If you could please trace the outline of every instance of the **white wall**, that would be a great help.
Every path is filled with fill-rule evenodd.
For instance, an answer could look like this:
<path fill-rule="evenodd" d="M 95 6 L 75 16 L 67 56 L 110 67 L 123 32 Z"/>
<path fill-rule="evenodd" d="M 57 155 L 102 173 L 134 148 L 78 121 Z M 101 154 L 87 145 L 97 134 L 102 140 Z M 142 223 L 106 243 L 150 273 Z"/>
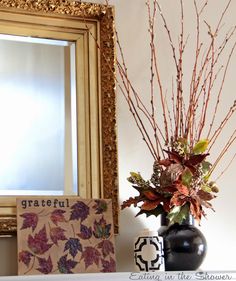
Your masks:
<path fill-rule="evenodd" d="M 219 182 L 220 192 L 214 202 L 215 213 L 209 212 L 207 221 L 203 217 L 201 229 L 208 241 L 208 253 L 204 263 L 201 269 L 216 270 L 231 270 L 236 269 L 235 259 L 236 247 L 235 236 L 236 238 L 236 225 L 234 215 L 236 211 L 235 199 L 236 195 L 235 180 L 234 175 L 235 173 L 236 161 Z M 147 34 L 147 20 L 146 15 L 145 0 L 113 0 L 110 2 L 116 6 L 116 17 L 117 27 L 125 54 L 131 78 L 144 95 L 149 82 L 149 54 Z M 124 100 L 119 92 L 117 94 L 118 128 L 119 167 L 120 203 L 134 193 L 126 179 L 130 171 L 140 171 L 146 178 L 151 174 L 152 160 L 133 122 Z M 143 216 L 135 218 L 136 209 L 127 209 L 120 212 L 120 234 L 117 236 L 116 241 L 118 271 L 133 271 L 132 247 L 133 239 L 141 229 L 146 228 L 159 229 L 159 220 L 153 217 L 148 219 Z M 228 104 L 236 97 L 235 92 L 236 82 L 234 69 L 236 65 L 236 55 L 235 53 L 224 90 L 224 98 L 221 100 L 223 105 L 220 113 L 227 108 Z M 163 7 L 168 13 L 167 18 L 174 30 L 177 23 L 177 5 L 179 1 L 162 0 Z M 209 23 L 215 20 L 228 0 L 210 0 L 207 17 Z M 160 58 L 160 63 L 163 70 L 163 79 L 166 78 L 171 69 L 168 63 L 167 54 L 169 51 L 169 46 L 164 40 L 160 44 L 160 49 L 165 52 Z M 235 15 L 236 7 L 236 1 L 232 1 L 232 6 L 224 21 L 227 25 L 231 26 L 236 23 Z M 188 10 L 185 17 L 189 29 L 193 21 L 193 13 Z M 231 131 L 230 126 L 225 132 L 224 137 Z M 191 60 L 192 53 L 188 52 L 188 60 Z M 183 2 L 187 5 L 193 1 L 186 0 Z M 236 125 L 235 118 L 232 127 Z M 222 145 L 224 139 L 218 144 Z M 94 1 L 103 3 L 103 0 L 98 1 Z M 12 256 L 14 256 L 14 251 L 12 250 Z M 235 152 L 235 145 L 232 151 Z"/>
<path fill-rule="evenodd" d="M 209 211 L 207 219 L 202 219 L 201 231 L 205 234 L 208 244 L 208 251 L 207 256 L 201 268 L 211 270 L 229 270 L 236 269 L 235 255 L 236 251 L 236 227 L 235 218 L 236 206 L 235 199 L 236 193 L 234 176 L 236 165 L 236 160 L 218 184 L 220 188 L 220 192 L 214 202 L 213 201 L 216 212 Z M 147 95 L 147 88 L 149 84 L 149 46 L 145 0 L 114 0 L 110 2 L 115 5 L 116 11 L 116 22 L 118 31 L 125 55 L 131 79 L 143 95 Z M 139 171 L 148 178 L 151 174 L 152 160 L 138 132 L 121 94 L 118 91 L 118 134 L 119 156 L 119 168 L 120 202 L 134 194 L 130 185 L 126 179 L 130 171 Z M 144 215 L 137 218 L 133 217 L 138 210 L 132 209 L 124 209 L 120 215 L 120 234 L 117 238 L 117 247 L 118 271 L 129 271 L 133 269 L 132 264 L 132 247 L 133 237 L 143 228 L 157 229 L 159 226 L 159 220 L 154 218 L 146 218 Z M 236 83 L 235 77 L 236 57 L 236 52 L 230 67 L 225 85 L 219 117 L 223 116 L 225 111 L 236 97 L 235 91 Z M 159 62 L 162 69 L 163 81 L 168 78 L 172 69 L 169 63 L 168 54 L 170 54 L 170 48 L 163 36 L 163 30 L 159 34 L 161 42 L 159 43 L 160 53 Z M 167 19 L 171 27 L 172 31 L 176 32 L 176 26 L 178 25 L 179 7 L 179 1 L 164 0 L 161 1 L 163 9 L 167 14 Z M 221 11 L 228 1 L 224 0 L 210 0 L 206 18 L 209 24 L 215 23 L 218 18 Z M 194 15 L 191 4 L 193 1 L 185 0 L 184 3 L 186 8 L 185 21 L 190 36 L 188 45 L 191 46 L 191 39 Z M 235 14 L 236 8 L 236 2 L 232 1 L 232 5 L 223 22 L 227 31 L 226 26 L 230 27 L 236 24 Z M 212 154 L 212 160 L 216 156 L 220 147 L 235 127 L 236 117 L 233 122 L 226 130 L 218 146 Z M 187 56 L 187 62 L 190 62 L 193 55 L 191 51 L 186 51 Z M 190 70 L 190 65 L 187 64 L 185 69 L 186 73 Z M 235 151 L 236 143 L 231 151 L 231 156 Z M 209 113 L 212 114 L 212 108 Z M 221 63 L 225 64 L 225 60 Z M 146 100 L 148 104 L 148 98 Z"/>

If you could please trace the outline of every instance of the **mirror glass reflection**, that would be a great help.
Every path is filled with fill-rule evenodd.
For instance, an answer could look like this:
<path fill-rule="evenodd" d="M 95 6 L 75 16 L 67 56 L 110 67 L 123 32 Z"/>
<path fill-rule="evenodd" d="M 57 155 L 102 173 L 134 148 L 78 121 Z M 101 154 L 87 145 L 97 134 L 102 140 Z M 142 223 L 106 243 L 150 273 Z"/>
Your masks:
<path fill-rule="evenodd" d="M 76 114 L 76 92 L 75 69 L 75 46 L 73 42 L 5 35 L 0 35 L 0 153 L 0 195 L 49 195 L 78 194 L 77 187 L 77 173 Z"/>

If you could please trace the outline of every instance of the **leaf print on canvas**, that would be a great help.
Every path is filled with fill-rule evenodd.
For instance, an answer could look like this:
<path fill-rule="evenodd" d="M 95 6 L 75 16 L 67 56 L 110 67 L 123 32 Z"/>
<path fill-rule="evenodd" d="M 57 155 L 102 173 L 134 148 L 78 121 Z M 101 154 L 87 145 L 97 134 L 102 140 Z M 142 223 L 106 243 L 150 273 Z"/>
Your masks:
<path fill-rule="evenodd" d="M 58 268 L 60 273 L 66 274 L 73 273 L 72 270 L 73 268 L 79 263 L 75 261 L 70 259 L 67 259 L 67 255 L 65 255 L 61 257 L 58 262 Z"/>
<path fill-rule="evenodd" d="M 50 256 L 49 255 L 48 259 L 43 258 L 39 258 L 38 256 L 38 259 L 39 267 L 36 269 L 40 272 L 44 274 L 48 274 L 52 272 L 53 266 L 52 261 Z"/>
<path fill-rule="evenodd" d="M 95 204 L 96 203 L 93 207 L 96 211 L 95 213 L 97 214 L 101 214 L 107 211 L 108 208 L 107 203 L 105 200 L 99 199 L 100 200 L 95 200 Z"/>
<path fill-rule="evenodd" d="M 34 231 L 37 226 L 38 220 L 38 215 L 35 213 L 25 213 L 20 216 L 24 219 L 23 222 L 21 229 L 32 228 L 32 231 Z"/>
<path fill-rule="evenodd" d="M 53 211 L 50 216 L 51 221 L 52 221 L 57 227 L 58 223 L 62 222 L 66 222 L 66 219 L 64 215 L 66 212 L 65 210 L 57 209 Z"/>
<path fill-rule="evenodd" d="M 90 239 L 92 236 L 92 228 L 90 227 L 92 226 L 88 227 L 85 225 L 81 224 L 80 229 L 80 233 L 76 234 L 82 239 Z"/>
<path fill-rule="evenodd" d="M 42 229 L 37 233 L 36 233 L 34 237 L 31 235 L 28 236 L 28 246 L 31 251 L 35 254 L 37 255 L 41 255 L 48 251 L 52 246 L 53 245 L 52 243 L 48 243 L 47 232 L 46 234 L 46 229 L 45 224 Z"/>
<path fill-rule="evenodd" d="M 113 243 L 109 240 L 105 240 L 101 241 L 98 245 L 98 249 L 99 247 L 102 251 L 103 258 L 104 256 L 105 258 L 110 254 L 114 254 L 114 247 Z"/>
<path fill-rule="evenodd" d="M 81 253 L 82 251 L 82 246 L 79 239 L 75 238 L 69 238 L 65 244 L 64 251 L 70 250 L 69 251 L 70 255 L 74 258 L 80 250 Z"/>
<path fill-rule="evenodd" d="M 44 202 L 58 202 L 57 197 L 34 197 L 36 204 L 27 207 L 27 211 L 22 206 L 21 201 L 27 202 L 31 198 L 21 198 L 17 199 L 17 220 L 18 258 L 18 271 L 19 275 L 58 274 L 64 274 L 90 272 L 108 272 L 115 271 L 115 254 L 111 199 L 82 199 L 78 197 L 67 198 L 59 196 L 62 203 L 59 209 L 53 205 L 49 206 Z"/>
<path fill-rule="evenodd" d="M 116 266 L 115 262 L 111 257 L 109 261 L 102 259 L 102 265 L 103 267 L 102 272 L 114 272 L 116 268 Z"/>
<path fill-rule="evenodd" d="M 92 247 L 85 247 L 85 249 L 82 254 L 82 259 L 83 259 L 85 263 L 85 266 L 87 269 L 90 265 L 95 264 L 98 266 L 99 264 L 101 254 L 100 253 L 98 250 Z"/>
<path fill-rule="evenodd" d="M 21 251 L 18 256 L 19 256 L 19 261 L 24 263 L 28 268 L 29 266 L 29 265 L 31 261 L 31 260 L 34 255 L 32 254 L 28 251 Z"/>
<path fill-rule="evenodd" d="M 58 245 L 58 241 L 61 241 L 59 240 L 63 241 L 67 240 L 67 239 L 64 233 L 67 231 L 65 230 L 60 227 L 52 227 L 54 228 L 50 228 L 50 237 L 53 243 L 57 245 Z"/>
<path fill-rule="evenodd" d="M 105 219 L 104 218 L 103 216 L 99 221 L 96 221 L 95 219 L 94 225 L 94 229 L 93 233 L 96 238 L 102 238 L 106 239 L 110 237 L 111 224 L 107 224 Z"/>
<path fill-rule="evenodd" d="M 85 220 L 88 217 L 89 213 L 89 208 L 84 202 L 80 201 L 76 202 L 71 208 L 72 209 L 71 213 L 70 220 L 79 220 L 80 218 L 81 222 Z"/>

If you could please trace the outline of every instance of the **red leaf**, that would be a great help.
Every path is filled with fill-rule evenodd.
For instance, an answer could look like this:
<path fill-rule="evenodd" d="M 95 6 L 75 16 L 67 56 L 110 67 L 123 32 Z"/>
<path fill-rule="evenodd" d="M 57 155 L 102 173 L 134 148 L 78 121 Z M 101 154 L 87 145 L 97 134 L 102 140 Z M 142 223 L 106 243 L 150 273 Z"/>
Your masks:
<path fill-rule="evenodd" d="M 147 199 L 151 200 L 155 200 L 159 198 L 160 196 L 151 190 L 147 190 L 149 191 L 144 191 L 143 194 Z"/>
<path fill-rule="evenodd" d="M 186 160 L 184 164 L 187 166 L 188 165 L 195 166 L 201 163 L 209 154 L 208 152 L 207 154 L 203 154 L 193 155 L 190 156 L 189 160 Z"/>
<path fill-rule="evenodd" d="M 190 201 L 188 199 L 188 197 L 187 197 L 181 193 L 177 191 L 178 192 L 175 192 L 170 201 L 171 206 L 183 206 L 186 202 Z"/>
<path fill-rule="evenodd" d="M 110 257 L 110 261 L 109 261 L 102 259 L 101 262 L 102 260 L 102 265 L 103 267 L 102 272 L 115 272 L 116 270 L 116 264 L 114 260 Z"/>
<path fill-rule="evenodd" d="M 19 254 L 19 262 L 22 262 L 28 267 L 31 261 L 31 259 L 33 256 L 30 252 L 26 251 L 21 251 Z"/>
<path fill-rule="evenodd" d="M 45 224 L 42 229 L 37 233 L 36 233 L 34 237 L 30 235 L 28 237 L 28 246 L 33 253 L 38 255 L 43 254 L 49 250 L 53 244 L 48 244 L 48 239 L 47 237 Z"/>
<path fill-rule="evenodd" d="M 34 231 L 37 226 L 38 220 L 38 215 L 35 213 L 24 213 L 21 215 L 20 216 L 24 218 L 23 223 L 21 229 L 21 230 L 24 229 L 32 227 L 32 231 Z"/>
<path fill-rule="evenodd" d="M 170 159 L 171 160 L 172 160 L 176 163 L 182 163 L 184 158 L 178 154 L 178 153 L 174 151 L 170 151 L 164 150 L 168 155 Z"/>
<path fill-rule="evenodd" d="M 52 272 L 53 266 L 52 261 L 50 255 L 47 260 L 44 258 L 39 258 L 38 256 L 39 268 L 37 268 L 38 271 L 44 274 L 48 274 Z"/>
<path fill-rule="evenodd" d="M 157 199 L 159 200 L 151 201 L 145 201 L 141 207 L 141 210 L 144 210 L 149 211 L 154 209 L 160 204 L 161 200 L 162 199 Z"/>
<path fill-rule="evenodd" d="M 66 211 L 59 209 L 55 209 L 57 210 L 54 210 L 51 214 L 50 218 L 52 222 L 56 225 L 58 225 L 58 222 L 66 222 L 66 220 L 64 216 L 64 214 Z"/>
<path fill-rule="evenodd" d="M 159 163 L 158 161 L 159 165 L 162 165 L 166 167 L 170 166 L 172 163 L 173 162 L 169 159 L 162 159 L 164 160 L 160 160 Z"/>
<path fill-rule="evenodd" d="M 60 227 L 53 227 L 55 228 L 51 228 L 50 231 L 50 237 L 54 244 L 58 245 L 58 241 L 60 240 L 65 241 L 63 240 L 67 240 L 67 239 L 64 234 L 64 232 L 67 230 L 65 230 Z"/>
<path fill-rule="evenodd" d="M 98 244 L 98 248 L 101 249 L 102 249 L 102 253 L 104 258 L 106 258 L 110 253 L 114 254 L 114 246 L 112 242 L 108 240 L 104 240 L 102 241 Z"/>
<path fill-rule="evenodd" d="M 177 181 L 175 184 L 177 190 L 182 194 L 186 196 L 189 196 L 189 191 L 188 187 L 182 184 L 181 182 Z"/>
<path fill-rule="evenodd" d="M 86 269 L 91 265 L 95 263 L 98 267 L 100 258 L 101 255 L 99 251 L 95 248 L 89 246 L 84 248 L 86 249 L 83 251 L 81 259 L 83 259 L 84 260 Z"/>
<path fill-rule="evenodd" d="M 137 205 L 137 203 L 141 202 L 139 201 L 144 201 L 138 196 L 135 197 L 131 197 L 127 200 L 122 203 L 121 208 L 122 209 L 126 208 L 127 207 L 131 207 L 129 206 L 134 205 L 135 208 Z"/>

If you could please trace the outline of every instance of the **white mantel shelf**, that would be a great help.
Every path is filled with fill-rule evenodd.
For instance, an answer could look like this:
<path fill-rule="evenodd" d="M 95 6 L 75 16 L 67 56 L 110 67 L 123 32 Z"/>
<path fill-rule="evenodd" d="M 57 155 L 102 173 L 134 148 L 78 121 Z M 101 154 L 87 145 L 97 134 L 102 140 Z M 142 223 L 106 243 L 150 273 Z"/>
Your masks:
<path fill-rule="evenodd" d="M 46 275 L 18 276 L 0 277 L 0 281 L 45 281 L 45 279 L 51 281 L 99 281 L 122 281 L 139 280 L 148 281 L 152 280 L 159 281 L 205 281 L 219 281 L 236 280 L 236 270 L 232 271 L 198 271 L 168 272 L 142 272 L 138 273 L 132 272 L 108 273 L 92 273 L 86 274 Z"/>

